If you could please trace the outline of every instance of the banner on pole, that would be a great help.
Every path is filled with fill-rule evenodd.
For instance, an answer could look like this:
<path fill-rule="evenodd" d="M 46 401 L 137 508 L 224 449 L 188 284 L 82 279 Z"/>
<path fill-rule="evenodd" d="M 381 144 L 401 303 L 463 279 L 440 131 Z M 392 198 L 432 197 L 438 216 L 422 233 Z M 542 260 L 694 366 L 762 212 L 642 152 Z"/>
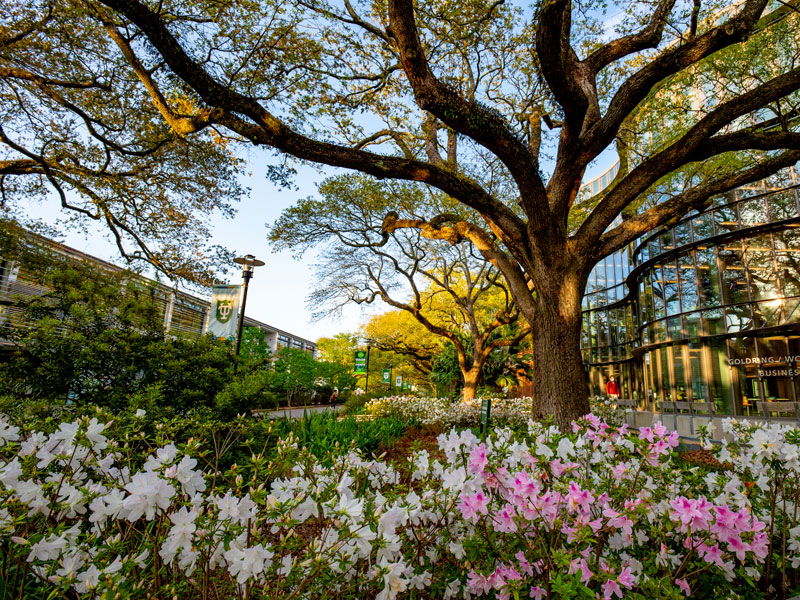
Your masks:
<path fill-rule="evenodd" d="M 382 375 L 383 373 L 383 378 L 382 380 L 384 384 L 389 384 L 390 382 L 391 373 L 390 369 L 384 369 Z"/>
<path fill-rule="evenodd" d="M 212 289 L 211 312 L 209 321 L 208 332 L 212 333 L 218 338 L 223 338 L 234 339 L 236 336 L 242 285 L 215 285 Z"/>
<path fill-rule="evenodd" d="M 367 373 L 367 351 L 356 351 L 354 361 L 354 373 Z"/>
<path fill-rule="evenodd" d="M 401 387 L 403 380 L 402 381 L 402 376 L 398 375 L 395 379 L 395 383 L 396 387 Z"/>

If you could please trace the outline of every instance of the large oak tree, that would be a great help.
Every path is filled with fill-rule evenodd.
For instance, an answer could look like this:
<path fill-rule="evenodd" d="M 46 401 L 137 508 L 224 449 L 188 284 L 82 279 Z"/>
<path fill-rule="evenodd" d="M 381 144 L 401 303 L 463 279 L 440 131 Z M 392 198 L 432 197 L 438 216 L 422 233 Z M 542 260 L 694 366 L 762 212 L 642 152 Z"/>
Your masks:
<path fill-rule="evenodd" d="M 172 93 L 171 99 L 151 95 L 155 88 L 143 84 L 149 77 L 120 32 L 102 25 L 89 7 L 58 2 L 10 1 L 0 5 L 0 215 L 3 220 L 36 229 L 40 224 L 29 206 L 37 199 L 53 207 L 39 213 L 62 218 L 61 228 L 85 228 L 92 222 L 100 223 L 113 239 L 121 255 L 139 268 L 144 260 L 174 278 L 208 286 L 219 267 L 232 263 L 229 251 L 209 244 L 211 217 L 233 214 L 232 206 L 244 192 L 236 178 L 245 165 L 233 155 L 226 133 L 202 123 L 202 116 L 165 120 L 158 109 L 170 102 L 180 110 L 194 110 L 187 97 Z"/>
<path fill-rule="evenodd" d="M 239 139 L 300 160 L 362 171 L 375 177 L 411 180 L 436 188 L 471 209 L 464 215 L 386 215 L 384 231 L 412 228 L 450 243 L 468 240 L 502 273 L 517 304 L 534 329 L 535 391 L 542 408 L 562 423 L 589 409 L 579 346 L 581 299 L 589 272 L 597 260 L 704 202 L 709 196 L 768 175 L 800 159 L 800 143 L 792 100 L 800 84 L 797 56 L 797 15 L 785 6 L 766 17 L 768 0 L 744 0 L 719 15 L 720 3 L 706 1 L 644 0 L 626 3 L 614 29 L 603 23 L 599 1 L 539 0 L 524 9 L 503 1 L 379 0 L 250 0 L 237 2 L 117 0 L 39 0 L 45 7 L 53 6 L 65 31 L 73 20 L 115 41 L 115 61 L 121 57 L 169 126 L 189 140 L 213 127 Z M 714 100 L 677 117 L 672 136 L 647 145 L 630 139 L 627 128 L 657 91 L 719 56 L 734 57 L 715 78 Z M 616 143 L 637 150 L 612 186 L 574 218 L 580 184 L 592 162 Z M 712 177 L 684 178 L 688 185 L 646 210 L 632 210 L 642 194 L 657 188 L 671 173 L 686 173 L 710 160 L 739 153 L 748 158 L 733 171 L 715 170 Z M 750 75 L 750 65 L 734 59 L 741 48 L 772 45 L 771 31 L 781 27 L 782 59 L 768 70 Z M 64 90 L 80 80 L 68 67 L 45 73 L 49 85 Z M 62 37 L 52 42 L 62 54 L 77 53 L 87 65 L 103 60 Z M 17 68 L 13 43 L 4 50 L 2 67 Z M 115 89 L 98 90 L 98 98 L 113 99 Z M 673 94 L 693 95 L 691 84 Z"/>

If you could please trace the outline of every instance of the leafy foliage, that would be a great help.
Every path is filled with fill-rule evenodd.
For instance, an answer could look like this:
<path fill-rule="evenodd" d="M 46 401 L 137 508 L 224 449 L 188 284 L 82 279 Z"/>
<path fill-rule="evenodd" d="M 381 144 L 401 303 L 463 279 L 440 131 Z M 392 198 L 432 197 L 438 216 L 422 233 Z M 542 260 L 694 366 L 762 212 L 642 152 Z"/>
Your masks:
<path fill-rule="evenodd" d="M 706 202 L 708 198 L 773 175 L 800 160 L 797 101 L 800 88 L 798 14 L 789 3 L 748 0 L 731 4 L 722 0 L 636 0 L 611 9 L 606 2 L 536 1 L 529 5 L 503 2 L 264 0 L 230 3 L 121 0 L 14 0 L 1 5 L 0 70 L 4 108 L 0 172 L 5 195 L 41 194 L 42 186 L 79 193 L 78 213 L 102 220 L 125 238 L 140 228 L 166 250 L 144 253 L 149 261 L 167 266 L 203 260 L 207 253 L 185 257 L 198 238 L 178 235 L 202 231 L 191 209 L 207 215 L 231 195 L 235 165 L 225 146 L 267 147 L 282 157 L 267 169 L 275 181 L 285 181 L 293 159 L 354 170 L 380 180 L 416 182 L 414 194 L 430 194 L 437 202 L 415 213 L 390 206 L 372 233 L 389 236 L 401 231 L 449 246 L 467 244 L 503 274 L 509 294 L 534 331 L 532 350 L 535 362 L 560 361 L 559 373 L 537 369 L 534 384 L 544 407 L 563 427 L 589 409 L 580 355 L 581 301 L 589 273 L 597 261 Z M 615 182 L 588 203 L 578 198 L 584 174 L 616 147 L 624 164 Z M 655 206 L 642 202 L 642 195 L 661 196 Z M 62 204 L 76 203 L 64 192 Z"/>

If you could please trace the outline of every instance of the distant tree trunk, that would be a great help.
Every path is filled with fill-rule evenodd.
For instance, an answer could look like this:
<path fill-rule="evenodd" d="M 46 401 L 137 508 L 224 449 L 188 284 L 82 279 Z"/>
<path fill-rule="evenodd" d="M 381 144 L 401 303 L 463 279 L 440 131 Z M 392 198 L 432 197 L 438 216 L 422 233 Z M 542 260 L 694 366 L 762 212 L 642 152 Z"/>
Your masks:
<path fill-rule="evenodd" d="M 476 392 L 481 379 L 483 368 L 490 354 L 481 345 L 479 339 L 473 340 L 475 348 L 473 354 L 471 364 L 465 352 L 459 349 L 458 352 L 459 363 L 464 381 L 462 400 L 466 402 L 475 398 Z"/>
<path fill-rule="evenodd" d="M 537 298 L 532 337 L 533 367 L 533 398 L 539 413 L 552 416 L 563 431 L 574 420 L 589 412 L 588 391 L 580 346 L 581 326 L 581 302 L 584 286 L 578 278 L 573 275 L 545 289 L 537 289 Z"/>
<path fill-rule="evenodd" d="M 463 395 L 462 400 L 466 402 L 474 399 L 481 375 L 482 364 L 478 366 L 473 365 L 473 367 L 467 371 L 463 373 L 464 381 Z"/>

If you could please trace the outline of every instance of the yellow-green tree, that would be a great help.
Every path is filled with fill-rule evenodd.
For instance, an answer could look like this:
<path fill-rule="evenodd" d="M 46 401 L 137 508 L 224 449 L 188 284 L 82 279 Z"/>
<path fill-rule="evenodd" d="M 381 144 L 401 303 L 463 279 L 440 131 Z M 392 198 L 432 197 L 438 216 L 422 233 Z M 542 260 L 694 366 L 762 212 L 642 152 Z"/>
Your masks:
<path fill-rule="evenodd" d="M 418 385 L 427 385 L 434 357 L 442 348 L 442 340 L 423 326 L 408 311 L 394 310 L 372 316 L 361 328 L 362 336 L 368 340 L 371 346 L 389 355 L 391 368 L 393 376 L 401 375 L 404 381 L 411 381 Z M 394 389 L 394 381 L 390 381 L 390 389 Z"/>
<path fill-rule="evenodd" d="M 321 199 L 309 198 L 286 210 L 271 230 L 271 239 L 280 248 L 303 249 L 319 245 L 325 249 L 317 268 L 317 288 L 310 298 L 312 304 L 327 314 L 351 303 L 369 304 L 377 300 L 406 313 L 429 332 L 454 344 L 464 381 L 464 400 L 473 398 L 480 381 L 483 367 L 493 350 L 515 345 L 530 331 L 509 293 L 502 275 L 469 244 L 459 243 L 443 245 L 428 239 L 417 229 L 402 229 L 384 234 L 380 229 L 387 207 L 402 206 L 410 210 L 426 210 L 434 203 L 443 208 L 453 203 L 447 198 L 403 185 L 383 184 L 362 176 L 343 176 L 327 180 L 320 188 Z"/>

